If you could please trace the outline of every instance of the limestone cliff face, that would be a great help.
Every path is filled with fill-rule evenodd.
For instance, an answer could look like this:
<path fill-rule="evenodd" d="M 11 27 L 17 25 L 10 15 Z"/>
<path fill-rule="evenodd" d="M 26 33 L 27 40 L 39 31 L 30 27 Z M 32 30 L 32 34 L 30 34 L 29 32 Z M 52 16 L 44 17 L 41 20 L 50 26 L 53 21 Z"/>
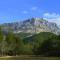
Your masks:
<path fill-rule="evenodd" d="M 10 30 L 14 32 L 15 33 L 25 32 L 26 33 L 33 33 L 31 34 L 35 33 L 46 32 L 51 32 L 56 34 L 60 34 L 60 30 L 56 23 L 50 22 L 47 21 L 42 18 L 30 18 L 32 19 L 28 19 L 21 22 L 9 23 L 4 24 L 2 25 L 2 29 L 5 31 L 9 31 Z"/>

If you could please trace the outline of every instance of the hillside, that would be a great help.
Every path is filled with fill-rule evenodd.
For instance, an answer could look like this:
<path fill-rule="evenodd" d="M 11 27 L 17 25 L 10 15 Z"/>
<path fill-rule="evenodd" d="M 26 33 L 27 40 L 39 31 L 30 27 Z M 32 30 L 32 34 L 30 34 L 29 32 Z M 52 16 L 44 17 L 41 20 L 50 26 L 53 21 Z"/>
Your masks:
<path fill-rule="evenodd" d="M 39 56 L 37 55 L 44 56 L 60 56 L 60 35 L 57 35 L 53 33 L 49 32 L 41 32 L 37 34 L 31 35 L 32 34 L 23 33 L 15 34 L 12 32 L 10 32 L 6 35 L 5 36 L 0 28 L 0 45 L 1 43 L 0 48 L 0 53 L 1 51 L 0 56 L 15 56 L 18 55 L 16 56 L 23 55 L 34 55 Z M 3 54 L 4 55 L 2 55 L 2 54 Z"/>
<path fill-rule="evenodd" d="M 29 44 L 33 46 L 32 50 L 36 56 L 37 55 L 48 56 L 54 56 L 52 57 L 57 56 L 59 56 L 60 58 L 60 36 L 54 34 L 49 32 L 42 32 L 40 33 L 35 35 L 24 39 L 23 41 L 25 42 L 23 43 L 28 45 Z"/>
<path fill-rule="evenodd" d="M 54 34 L 49 32 L 41 32 L 41 33 L 33 35 L 33 36 L 28 37 L 24 38 L 24 42 L 27 43 L 32 43 L 32 45 L 35 41 L 37 43 L 41 43 L 45 40 L 49 40 L 48 39 L 57 37 L 58 36 Z"/>

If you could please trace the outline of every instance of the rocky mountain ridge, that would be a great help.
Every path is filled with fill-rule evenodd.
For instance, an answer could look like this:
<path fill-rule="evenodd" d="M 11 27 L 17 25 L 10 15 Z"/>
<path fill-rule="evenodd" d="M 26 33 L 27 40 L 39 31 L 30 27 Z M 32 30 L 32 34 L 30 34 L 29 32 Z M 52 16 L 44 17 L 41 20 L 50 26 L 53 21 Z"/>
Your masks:
<path fill-rule="evenodd" d="M 30 33 L 34 34 L 34 33 L 47 32 L 51 32 L 56 34 L 60 34 L 60 29 L 57 25 L 56 23 L 46 21 L 45 19 L 41 18 L 30 18 L 32 19 L 28 19 L 20 22 L 10 23 L 2 24 L 1 27 L 2 25 L 2 30 L 5 31 L 13 31 L 14 33 L 18 33 L 22 32 L 26 33 Z"/>

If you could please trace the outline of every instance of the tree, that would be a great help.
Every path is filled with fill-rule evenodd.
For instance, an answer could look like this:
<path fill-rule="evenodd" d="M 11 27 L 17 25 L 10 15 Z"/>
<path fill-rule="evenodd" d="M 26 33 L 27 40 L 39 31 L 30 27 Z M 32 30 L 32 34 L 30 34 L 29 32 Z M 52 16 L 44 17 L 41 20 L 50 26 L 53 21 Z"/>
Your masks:
<path fill-rule="evenodd" d="M 17 55 L 23 54 L 24 46 L 23 41 L 20 37 L 16 36 L 15 35 L 16 46 L 15 44 L 15 49 L 13 50 L 15 50 Z"/>
<path fill-rule="evenodd" d="M 7 47 L 7 53 L 11 53 L 12 56 L 15 52 L 13 51 L 15 47 L 16 43 L 14 34 L 11 32 L 10 31 L 6 37 Z"/>
<path fill-rule="evenodd" d="M 60 35 L 58 36 L 54 34 L 47 32 L 43 32 L 41 33 L 36 35 L 32 37 L 33 45 L 33 51 L 35 55 L 39 55 L 50 56 L 60 56 Z"/>
<path fill-rule="evenodd" d="M 36 49 L 35 53 L 37 53 L 37 55 L 51 56 L 60 56 L 60 39 L 59 41 L 57 35 L 55 39 L 55 37 L 44 41 L 42 44 L 43 45 L 41 45 Z"/>
<path fill-rule="evenodd" d="M 10 56 L 11 55 L 18 55 L 23 53 L 23 42 L 21 38 L 17 36 L 10 32 L 9 32 L 6 38 L 6 41 L 8 45 L 7 49 L 8 47 L 7 52 Z"/>
<path fill-rule="evenodd" d="M 0 27 L 0 53 L 3 57 L 4 49 L 4 45 L 5 37 L 2 31 L 1 26 Z"/>

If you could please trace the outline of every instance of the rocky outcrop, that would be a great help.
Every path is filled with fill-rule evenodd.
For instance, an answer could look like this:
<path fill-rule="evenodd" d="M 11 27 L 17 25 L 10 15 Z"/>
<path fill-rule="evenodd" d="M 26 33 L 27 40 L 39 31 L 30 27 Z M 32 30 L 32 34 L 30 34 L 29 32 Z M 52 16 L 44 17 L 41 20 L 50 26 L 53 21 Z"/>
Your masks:
<path fill-rule="evenodd" d="M 60 30 L 56 23 L 50 22 L 47 21 L 42 18 L 30 18 L 32 19 L 28 19 L 20 22 L 11 23 L 7 23 L 0 26 L 2 26 L 2 30 L 7 31 L 13 31 L 15 33 L 25 32 L 26 33 L 30 33 L 34 34 L 34 33 L 47 32 L 51 32 L 56 34 L 60 34 Z"/>

